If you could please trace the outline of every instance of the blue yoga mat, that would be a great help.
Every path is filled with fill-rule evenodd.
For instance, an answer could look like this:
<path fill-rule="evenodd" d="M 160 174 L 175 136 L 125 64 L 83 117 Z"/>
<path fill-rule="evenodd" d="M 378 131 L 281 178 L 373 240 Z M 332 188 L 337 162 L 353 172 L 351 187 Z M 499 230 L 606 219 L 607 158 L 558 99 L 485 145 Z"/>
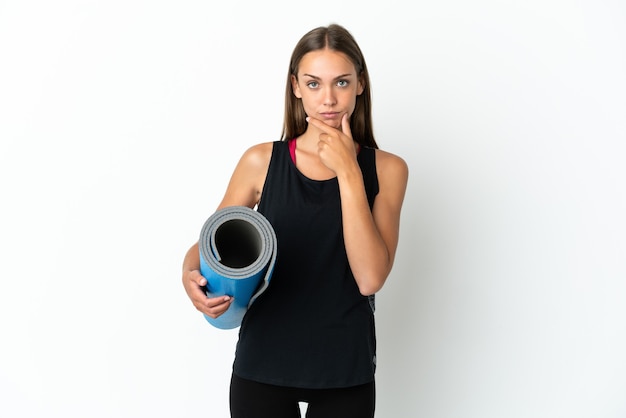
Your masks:
<path fill-rule="evenodd" d="M 231 329 L 239 326 L 247 310 L 257 298 L 266 290 L 271 278 L 277 254 L 276 237 L 274 229 L 266 218 L 256 211 L 244 206 L 232 206 L 220 209 L 208 218 L 201 230 L 199 242 L 200 262 L 200 272 L 207 280 L 207 296 L 212 297 L 227 295 L 234 297 L 234 301 L 226 312 L 217 318 L 205 317 L 210 324 L 221 329 Z"/>

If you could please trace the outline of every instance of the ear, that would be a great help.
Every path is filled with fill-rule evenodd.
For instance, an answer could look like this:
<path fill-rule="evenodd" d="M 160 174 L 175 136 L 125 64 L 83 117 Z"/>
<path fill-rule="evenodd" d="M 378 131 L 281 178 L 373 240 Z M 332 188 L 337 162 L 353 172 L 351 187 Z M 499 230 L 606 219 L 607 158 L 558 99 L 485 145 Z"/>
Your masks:
<path fill-rule="evenodd" d="M 297 78 L 293 75 L 291 75 L 291 81 L 292 89 L 293 93 L 296 97 L 301 99 L 302 97 L 299 87 Z"/>
<path fill-rule="evenodd" d="M 357 92 L 357 96 L 362 94 L 364 90 L 365 86 L 364 76 L 363 78 L 362 74 L 359 78 Z"/>

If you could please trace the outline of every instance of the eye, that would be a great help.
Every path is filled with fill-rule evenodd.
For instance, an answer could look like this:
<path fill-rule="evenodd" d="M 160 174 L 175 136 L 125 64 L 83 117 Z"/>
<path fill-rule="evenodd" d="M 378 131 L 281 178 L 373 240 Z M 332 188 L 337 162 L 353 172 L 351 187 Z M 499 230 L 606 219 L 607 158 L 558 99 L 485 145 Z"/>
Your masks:
<path fill-rule="evenodd" d="M 320 84 L 316 81 L 309 81 L 306 85 L 310 88 L 314 89 L 318 87 L 319 85 Z"/>
<path fill-rule="evenodd" d="M 347 80 L 339 80 L 337 83 L 338 86 L 341 87 L 347 87 L 349 85 L 349 81 Z"/>

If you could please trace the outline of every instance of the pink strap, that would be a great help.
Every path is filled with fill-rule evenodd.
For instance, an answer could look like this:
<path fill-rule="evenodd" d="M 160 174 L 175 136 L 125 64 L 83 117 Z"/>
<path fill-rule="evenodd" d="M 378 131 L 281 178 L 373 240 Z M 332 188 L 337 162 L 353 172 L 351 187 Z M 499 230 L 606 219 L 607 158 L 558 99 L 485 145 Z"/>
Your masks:
<path fill-rule="evenodd" d="M 291 158 L 294 164 L 296 163 L 296 153 L 295 155 L 296 147 L 296 140 L 295 138 L 288 140 L 289 153 L 290 151 Z"/>

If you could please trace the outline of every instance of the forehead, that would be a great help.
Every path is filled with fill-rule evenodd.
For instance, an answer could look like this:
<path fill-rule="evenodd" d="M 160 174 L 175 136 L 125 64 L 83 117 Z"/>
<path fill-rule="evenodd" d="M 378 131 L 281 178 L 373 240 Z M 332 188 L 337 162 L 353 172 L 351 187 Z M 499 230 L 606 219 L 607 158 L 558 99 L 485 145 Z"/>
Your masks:
<path fill-rule="evenodd" d="M 298 75 L 308 74 L 323 78 L 349 74 L 356 75 L 356 70 L 354 65 L 347 55 L 341 52 L 328 49 L 324 49 L 309 52 L 303 56 L 299 64 L 298 71 Z"/>

